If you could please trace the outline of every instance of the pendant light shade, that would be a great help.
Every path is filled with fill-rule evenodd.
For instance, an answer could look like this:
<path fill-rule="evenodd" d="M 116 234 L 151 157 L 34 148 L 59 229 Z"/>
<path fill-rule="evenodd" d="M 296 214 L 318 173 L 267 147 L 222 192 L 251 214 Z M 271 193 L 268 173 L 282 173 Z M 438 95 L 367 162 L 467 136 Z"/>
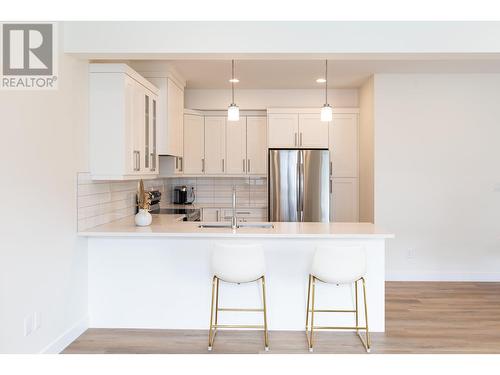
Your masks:
<path fill-rule="evenodd" d="M 320 120 L 323 122 L 331 122 L 333 118 L 333 109 L 328 103 L 328 62 L 329 61 L 325 60 L 325 103 L 321 109 L 320 116 Z"/>
<path fill-rule="evenodd" d="M 321 109 L 320 114 L 320 118 L 322 122 L 328 122 L 332 121 L 333 117 L 333 109 L 329 104 L 325 104 Z"/>
<path fill-rule="evenodd" d="M 236 104 L 232 103 L 228 108 L 228 113 L 227 115 L 228 121 L 239 121 L 239 108 Z"/>
<path fill-rule="evenodd" d="M 232 60 L 232 77 L 230 81 L 231 82 L 232 90 L 232 101 L 228 108 L 228 110 L 227 117 L 228 121 L 239 121 L 239 107 L 235 104 L 234 99 L 234 83 L 239 81 L 235 80 L 234 73 L 234 60 Z"/>

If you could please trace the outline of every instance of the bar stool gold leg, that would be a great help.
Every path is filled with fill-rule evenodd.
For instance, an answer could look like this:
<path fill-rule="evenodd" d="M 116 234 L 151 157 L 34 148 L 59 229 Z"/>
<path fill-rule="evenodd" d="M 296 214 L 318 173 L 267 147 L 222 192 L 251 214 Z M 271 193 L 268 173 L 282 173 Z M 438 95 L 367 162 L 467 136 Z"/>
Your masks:
<path fill-rule="evenodd" d="M 217 334 L 218 317 L 219 307 L 219 293 L 220 279 L 218 278 L 216 278 L 216 282 L 215 301 L 216 306 L 215 309 L 215 321 L 213 333 L 212 343 L 212 345 L 214 341 Z"/>
<path fill-rule="evenodd" d="M 368 325 L 368 317 L 367 302 L 366 285 L 365 280 L 366 279 L 362 278 L 363 288 L 364 299 L 365 315 L 366 330 L 367 346 L 367 351 L 370 352 L 371 344 L 371 340 Z"/>
<path fill-rule="evenodd" d="M 355 320 L 356 332 L 358 335 L 359 331 L 359 327 L 358 308 L 358 283 L 359 279 L 354 282 L 355 286 Z"/>
<path fill-rule="evenodd" d="M 362 281 L 363 289 L 364 306 L 365 320 L 365 327 L 360 327 L 360 328 L 365 330 L 365 339 L 363 339 L 363 338 L 359 332 L 357 332 L 357 334 L 366 350 L 369 353 L 371 350 L 371 343 L 368 325 L 368 312 L 367 308 L 366 289 L 366 283 L 364 278 L 359 279 Z"/>
<path fill-rule="evenodd" d="M 266 299 L 265 282 L 265 278 L 263 275 L 261 279 L 262 283 L 262 287 L 263 303 L 263 307 L 264 327 L 264 331 L 265 347 L 265 351 L 269 350 L 268 334 L 267 321 L 267 312 Z"/>
<path fill-rule="evenodd" d="M 311 290 L 312 276 L 313 275 L 309 274 L 308 283 L 307 301 L 306 312 L 306 317 L 305 330 L 308 347 L 310 346 L 309 329 L 309 324 L 310 304 L 310 298 Z"/>
<path fill-rule="evenodd" d="M 310 298 L 311 280 L 311 275 L 309 275 L 308 284 L 307 300 L 306 313 L 306 324 L 305 322 L 306 335 L 308 334 L 309 328 L 309 316 L 310 302 Z"/>
<path fill-rule="evenodd" d="M 314 319 L 315 295 L 315 291 L 316 277 L 312 275 L 312 287 L 311 308 L 311 322 L 309 340 L 309 351 L 313 353 L 313 339 L 314 323 Z"/>
<path fill-rule="evenodd" d="M 213 328 L 214 307 L 214 295 L 216 287 L 216 283 L 218 283 L 216 276 L 213 277 L 212 288 L 212 296 L 211 300 L 210 317 L 209 335 L 208 350 L 210 351 L 212 350 L 213 342 L 212 334 Z"/>

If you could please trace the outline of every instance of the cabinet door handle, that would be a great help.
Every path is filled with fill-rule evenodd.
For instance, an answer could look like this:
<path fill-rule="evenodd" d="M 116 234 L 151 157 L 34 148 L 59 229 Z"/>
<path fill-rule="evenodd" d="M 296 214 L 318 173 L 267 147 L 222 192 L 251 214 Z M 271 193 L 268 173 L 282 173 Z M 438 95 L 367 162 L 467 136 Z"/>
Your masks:
<path fill-rule="evenodd" d="M 222 159 L 222 172 L 224 172 L 225 167 L 224 163 L 225 165 L 224 160 L 225 159 Z"/>
<path fill-rule="evenodd" d="M 247 159 L 247 170 L 249 174 L 251 170 L 251 168 L 250 159 Z"/>
<path fill-rule="evenodd" d="M 175 169 L 178 170 L 179 166 L 178 167 L 179 162 L 178 164 L 178 158 L 176 155 L 175 160 Z"/>
<path fill-rule="evenodd" d="M 332 175 L 332 161 L 330 161 L 329 164 L 329 173 L 331 177 Z"/>
<path fill-rule="evenodd" d="M 137 171 L 140 171 L 141 169 L 140 155 L 140 151 L 137 151 L 137 161 L 138 159 L 137 166 Z"/>
<path fill-rule="evenodd" d="M 154 153 L 150 153 L 151 160 L 150 163 L 151 164 L 150 171 L 155 171 L 154 160 L 155 160 L 154 155 Z"/>
<path fill-rule="evenodd" d="M 242 160 L 243 164 L 243 172 L 245 172 L 245 159 Z"/>
<path fill-rule="evenodd" d="M 180 172 L 183 172 L 183 157 L 179 157 L 180 161 Z"/>
<path fill-rule="evenodd" d="M 202 160 L 202 172 L 205 172 L 205 159 L 204 158 L 200 159 Z"/>
<path fill-rule="evenodd" d="M 300 132 L 300 138 L 299 145 L 302 146 L 302 132 Z"/>
<path fill-rule="evenodd" d="M 216 220 L 218 223 L 219 219 L 219 210 L 216 210 Z"/>
<path fill-rule="evenodd" d="M 294 135 L 294 145 L 297 146 L 297 132 L 295 132 Z"/>
<path fill-rule="evenodd" d="M 250 215 L 251 212 L 247 211 L 238 211 L 236 212 L 237 214 Z"/>
<path fill-rule="evenodd" d="M 331 195 L 332 193 L 332 179 L 330 179 L 329 182 L 329 191 Z"/>

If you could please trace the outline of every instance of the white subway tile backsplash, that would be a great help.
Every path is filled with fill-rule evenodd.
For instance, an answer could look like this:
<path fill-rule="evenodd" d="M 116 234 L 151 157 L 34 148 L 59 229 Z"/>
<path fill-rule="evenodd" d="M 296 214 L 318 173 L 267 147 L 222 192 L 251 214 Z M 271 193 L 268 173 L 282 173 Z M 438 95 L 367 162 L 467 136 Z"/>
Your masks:
<path fill-rule="evenodd" d="M 77 189 L 78 230 L 83 230 L 87 229 L 132 215 L 136 212 L 136 194 L 138 185 L 138 181 L 93 181 L 88 173 L 79 173 L 77 177 L 78 184 Z M 145 190 L 155 189 L 159 190 L 164 194 L 164 179 L 144 180 Z"/>
<path fill-rule="evenodd" d="M 172 191 L 175 186 L 182 185 L 194 186 L 195 190 L 196 198 L 195 202 L 199 204 L 228 205 L 232 204 L 232 190 L 234 185 L 236 189 L 237 206 L 250 207 L 267 207 L 267 178 L 263 177 L 208 177 L 186 178 L 173 178 L 165 179 L 165 188 L 166 196 L 162 197 L 163 203 L 172 203 Z"/>

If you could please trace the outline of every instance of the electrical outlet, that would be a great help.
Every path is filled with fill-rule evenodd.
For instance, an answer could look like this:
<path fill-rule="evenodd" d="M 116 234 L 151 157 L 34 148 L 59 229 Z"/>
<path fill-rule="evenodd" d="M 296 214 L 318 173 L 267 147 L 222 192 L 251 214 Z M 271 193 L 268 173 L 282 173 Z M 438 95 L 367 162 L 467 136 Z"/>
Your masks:
<path fill-rule="evenodd" d="M 24 320 L 24 335 L 25 337 L 31 335 L 33 331 L 34 323 L 33 314 L 30 314 L 26 316 Z"/>
<path fill-rule="evenodd" d="M 35 331 L 41 328 L 41 313 L 39 312 L 35 312 L 33 315 L 33 331 Z"/>
<path fill-rule="evenodd" d="M 415 249 L 411 248 L 412 249 L 408 249 L 407 254 L 407 258 L 408 260 L 412 260 L 415 259 L 416 256 Z"/>

